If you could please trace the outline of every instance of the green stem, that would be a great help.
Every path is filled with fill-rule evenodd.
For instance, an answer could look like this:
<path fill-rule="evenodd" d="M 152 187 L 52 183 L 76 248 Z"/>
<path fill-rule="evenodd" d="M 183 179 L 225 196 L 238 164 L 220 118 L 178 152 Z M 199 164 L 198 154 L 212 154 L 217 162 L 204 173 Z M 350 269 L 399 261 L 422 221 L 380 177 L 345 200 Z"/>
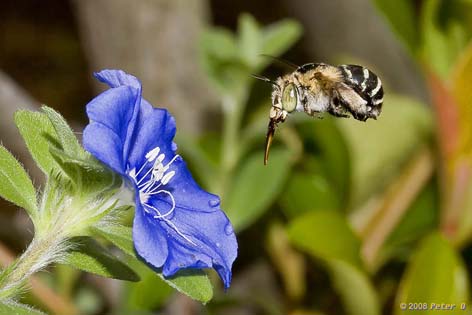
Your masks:
<path fill-rule="evenodd" d="M 214 189 L 220 196 L 223 199 L 228 187 L 229 180 L 232 176 L 240 155 L 240 142 L 239 138 L 240 134 L 240 127 L 242 118 L 244 111 L 244 105 L 247 98 L 247 94 L 243 88 L 240 93 L 225 95 L 222 100 L 224 118 L 223 131 L 223 142 L 222 146 L 220 170 L 219 179 L 217 185 Z"/>
<path fill-rule="evenodd" d="M 13 298 L 18 295 L 28 278 L 34 273 L 38 271 L 57 259 L 60 255 L 64 253 L 66 249 L 65 243 L 65 239 L 59 231 L 51 231 L 51 232 L 34 238 L 26 250 L 17 260 L 13 265 L 3 271 L 0 278 L 0 300 L 5 299 Z"/>

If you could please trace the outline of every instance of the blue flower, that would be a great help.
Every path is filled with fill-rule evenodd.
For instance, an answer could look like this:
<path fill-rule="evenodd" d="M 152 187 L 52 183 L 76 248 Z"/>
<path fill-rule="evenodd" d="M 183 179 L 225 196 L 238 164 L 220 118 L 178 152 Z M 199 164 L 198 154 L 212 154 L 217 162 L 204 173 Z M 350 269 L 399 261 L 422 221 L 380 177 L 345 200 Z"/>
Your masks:
<path fill-rule="evenodd" d="M 112 87 L 98 96 L 87 105 L 87 112 L 90 122 L 84 131 L 83 140 L 85 149 L 92 153 L 95 157 L 128 180 L 134 186 L 136 206 L 133 228 L 133 239 L 136 252 L 144 261 L 153 267 L 161 269 L 164 276 L 168 277 L 185 268 L 214 268 L 222 279 L 226 289 L 231 283 L 231 267 L 237 255 L 237 241 L 231 224 L 219 206 L 220 202 L 219 197 L 202 190 L 193 179 L 183 159 L 175 153 L 177 148 L 173 140 L 176 131 L 175 120 L 166 109 L 153 108 L 141 95 L 141 85 L 137 78 L 118 70 L 105 70 L 95 74 L 97 79 Z"/>

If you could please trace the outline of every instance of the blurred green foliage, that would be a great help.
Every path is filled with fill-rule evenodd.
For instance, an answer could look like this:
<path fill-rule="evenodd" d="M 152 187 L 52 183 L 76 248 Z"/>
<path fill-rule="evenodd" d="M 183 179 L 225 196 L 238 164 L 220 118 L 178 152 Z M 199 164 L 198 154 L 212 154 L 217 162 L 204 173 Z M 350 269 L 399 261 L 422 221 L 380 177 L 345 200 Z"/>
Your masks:
<path fill-rule="evenodd" d="M 233 286 L 224 295 L 218 286 L 214 293 L 206 274 L 183 275 L 166 281 L 127 256 L 123 260 L 142 280 L 136 283 L 126 283 L 117 313 L 148 314 L 165 306 L 175 288 L 194 299 L 207 304 L 201 314 L 224 314 L 236 309 L 263 310 L 265 314 L 341 314 L 360 315 L 403 314 L 401 303 L 465 303 L 470 307 L 470 281 L 471 257 L 462 255 L 472 239 L 472 111 L 472 2 L 468 0 L 440 0 L 408 1 L 373 0 L 380 14 L 422 70 L 431 95 L 431 105 L 391 91 L 385 81 L 385 100 L 382 114 L 377 121 L 359 122 L 355 120 L 326 117 L 319 121 L 301 113 L 293 115 L 278 129 L 268 166 L 263 166 L 263 146 L 270 105 L 269 88 L 255 83 L 251 75 L 261 73 L 273 61 L 261 55 L 281 56 L 300 38 L 302 30 L 297 21 L 285 20 L 263 27 L 251 15 L 241 15 L 236 33 L 220 28 L 209 28 L 202 36 L 199 54 L 202 66 L 218 94 L 223 123 L 221 132 L 207 133 L 200 136 L 178 134 L 179 149 L 204 187 L 222 196 L 222 205 L 238 233 L 240 256 L 235 265 Z M 248 290 L 250 280 L 246 272 L 262 260 L 275 275 L 275 292 L 250 292 L 251 300 L 240 293 Z M 125 253 L 132 254 L 131 229 L 97 227 L 92 234 L 114 244 Z M 33 117 L 22 114 L 17 117 L 18 122 L 26 121 L 22 132 L 31 134 L 29 145 L 40 151 L 44 147 L 40 140 L 32 137 L 39 132 L 28 120 L 47 119 L 43 116 Z M 28 201 L 15 198 L 15 191 L 4 192 L 13 201 L 28 209 L 33 207 Z M 267 96 L 262 105 L 254 101 L 255 90 L 262 90 Z M 45 170 L 58 161 L 52 157 L 38 162 Z M 104 268 L 87 260 L 89 271 L 100 273 Z M 279 305 L 268 307 L 264 297 L 271 293 Z M 12 171 L 23 172 L 19 165 L 12 163 Z M 428 309 L 421 314 L 437 314 L 436 310 Z M 55 133 L 53 125 L 42 133 Z M 85 262 L 77 258 L 74 263 L 79 266 Z M 134 274 L 125 272 L 126 277 L 134 279 Z M 107 275 L 123 278 L 122 269 L 119 275 Z M 5 308 L 17 306 L 0 305 Z"/>
<path fill-rule="evenodd" d="M 472 33 L 471 1 L 424 0 L 419 8 L 411 1 L 374 0 L 375 5 L 414 59 L 424 68 L 426 82 L 441 85 L 441 94 L 431 85 L 433 107 L 390 90 L 386 81 L 386 93 L 382 115 L 377 121 L 359 122 L 354 120 L 328 117 L 318 120 L 299 114 L 292 115 L 278 130 L 268 167 L 263 166 L 263 145 L 270 107 L 269 88 L 265 89 L 267 97 L 263 104 L 251 104 L 254 82 L 250 75 L 262 72 L 272 60 L 261 55 L 281 56 L 299 37 L 301 32 L 299 24 L 286 20 L 263 28 L 250 15 L 241 15 L 236 34 L 222 28 L 211 28 L 202 37 L 200 55 L 203 67 L 220 96 L 223 124 L 221 133 L 205 134 L 198 138 L 180 135 L 180 148 L 207 188 L 221 194 L 223 206 L 240 236 L 241 256 L 236 264 L 235 286 L 248 280 L 237 273 L 240 268 L 249 268 L 254 262 L 244 253 L 261 246 L 249 242 L 253 237 L 266 243 L 266 258 L 282 279 L 280 291 L 285 309 L 273 310 L 270 314 L 350 314 L 354 315 L 401 314 L 400 303 L 418 302 L 435 303 L 469 303 L 470 278 L 466 269 L 472 262 L 462 260 L 460 252 L 468 243 L 472 232 L 469 207 L 471 198 L 470 182 L 461 180 L 461 186 L 451 186 L 459 174 L 453 171 L 460 155 L 461 165 L 471 166 L 471 126 L 470 70 L 472 48 L 467 49 Z M 223 295 L 217 294 L 205 309 L 209 315 L 242 306 L 268 311 L 262 304 L 239 297 L 234 288 Z M 446 132 L 449 138 L 445 142 L 462 143 L 448 157 L 441 142 Z M 455 226 L 445 224 L 452 212 Z M 129 284 L 146 290 L 146 284 Z M 449 204 L 452 195 L 455 199 L 454 208 Z M 342 303 L 326 302 L 333 297 Z M 454 99 L 452 103 L 444 104 L 444 99 Z M 322 280 L 326 275 L 329 285 Z M 433 314 L 433 309 L 422 313 Z"/>

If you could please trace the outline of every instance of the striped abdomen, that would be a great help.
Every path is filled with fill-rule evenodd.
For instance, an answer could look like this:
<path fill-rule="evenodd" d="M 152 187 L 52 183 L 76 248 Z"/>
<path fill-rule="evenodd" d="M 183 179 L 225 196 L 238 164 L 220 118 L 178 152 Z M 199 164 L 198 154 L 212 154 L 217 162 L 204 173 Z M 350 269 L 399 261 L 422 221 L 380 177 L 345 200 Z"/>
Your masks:
<path fill-rule="evenodd" d="M 368 117 L 376 118 L 380 113 L 384 94 L 381 81 L 376 74 L 364 67 L 356 65 L 342 65 L 338 67 L 341 71 L 344 79 L 344 83 L 350 87 L 363 99 L 367 102 Z"/>

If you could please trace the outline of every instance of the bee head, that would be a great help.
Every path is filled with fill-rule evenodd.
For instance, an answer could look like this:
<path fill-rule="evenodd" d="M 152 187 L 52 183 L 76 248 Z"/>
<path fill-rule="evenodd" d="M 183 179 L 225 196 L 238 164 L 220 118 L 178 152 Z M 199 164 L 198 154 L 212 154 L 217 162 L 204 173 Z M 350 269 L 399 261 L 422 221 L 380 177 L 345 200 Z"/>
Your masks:
<path fill-rule="evenodd" d="M 274 85 L 273 102 L 272 106 L 269 113 L 269 121 L 265 147 L 264 164 L 266 165 L 268 161 L 269 154 L 270 148 L 275 131 L 278 123 L 284 122 L 287 117 L 289 113 L 293 112 L 296 108 L 298 103 L 298 92 L 297 88 L 294 83 L 289 83 L 285 84 L 280 84 Z"/>
<path fill-rule="evenodd" d="M 289 113 L 293 112 L 296 108 L 299 102 L 299 91 L 294 83 L 280 78 L 276 82 L 265 77 L 256 75 L 251 75 L 255 78 L 263 81 L 272 84 L 274 88 L 272 95 L 272 106 L 269 113 L 269 121 L 265 147 L 264 164 L 265 166 L 268 161 L 269 152 L 273 137 L 278 123 L 284 122 Z"/>

